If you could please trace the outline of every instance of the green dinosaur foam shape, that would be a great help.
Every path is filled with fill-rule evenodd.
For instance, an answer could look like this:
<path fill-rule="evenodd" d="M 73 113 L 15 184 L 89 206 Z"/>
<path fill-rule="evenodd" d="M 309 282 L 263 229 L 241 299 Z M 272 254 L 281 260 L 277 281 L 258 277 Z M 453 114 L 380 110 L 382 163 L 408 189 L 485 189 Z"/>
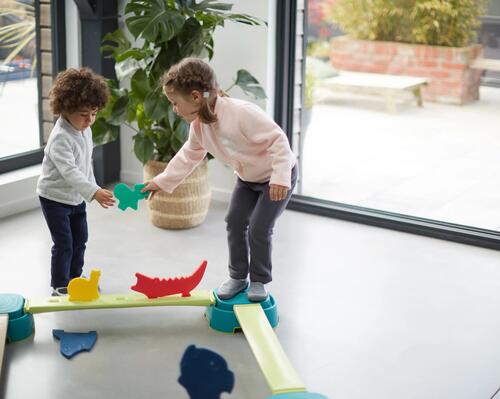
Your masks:
<path fill-rule="evenodd" d="M 134 190 L 130 189 L 128 185 L 124 183 L 120 183 L 115 186 L 113 193 L 118 200 L 119 201 L 118 208 L 124 211 L 129 207 L 135 210 L 139 209 L 138 208 L 138 201 L 147 198 L 150 192 L 140 192 L 145 186 L 145 184 L 135 184 Z"/>

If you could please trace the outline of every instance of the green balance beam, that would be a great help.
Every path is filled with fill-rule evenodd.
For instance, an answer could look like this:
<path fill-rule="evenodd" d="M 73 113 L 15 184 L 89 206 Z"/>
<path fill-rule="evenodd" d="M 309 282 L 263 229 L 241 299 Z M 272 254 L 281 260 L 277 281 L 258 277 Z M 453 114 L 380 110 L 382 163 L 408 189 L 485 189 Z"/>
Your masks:
<path fill-rule="evenodd" d="M 306 387 L 291 364 L 279 342 L 260 304 L 253 304 L 249 305 L 234 305 L 234 311 L 252 351 L 267 381 L 271 391 L 274 395 L 295 392 L 302 392 L 306 391 Z"/>
<path fill-rule="evenodd" d="M 117 294 L 101 295 L 97 300 L 89 301 L 69 301 L 68 296 L 60 297 L 53 297 L 37 299 L 26 299 L 24 307 L 24 311 L 31 314 L 60 311 L 91 309 L 125 308 L 140 307 L 163 306 L 209 306 L 214 304 L 215 300 L 212 291 L 192 291 L 190 297 L 182 297 L 179 295 L 150 299 L 141 294 Z"/>
<path fill-rule="evenodd" d="M 7 332 L 8 324 L 9 317 L 8 314 L 0 314 L 0 379 L 1 377 L 2 365 L 3 359 L 4 349 L 6 341 Z"/>

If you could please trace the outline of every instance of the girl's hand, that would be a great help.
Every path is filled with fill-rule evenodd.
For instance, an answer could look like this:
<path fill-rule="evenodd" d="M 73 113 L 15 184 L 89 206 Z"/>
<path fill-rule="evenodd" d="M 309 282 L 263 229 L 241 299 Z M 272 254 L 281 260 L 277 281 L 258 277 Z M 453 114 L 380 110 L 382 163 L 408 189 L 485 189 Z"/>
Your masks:
<path fill-rule="evenodd" d="M 104 208 L 112 207 L 115 203 L 114 197 L 112 192 L 108 190 L 104 189 L 98 189 L 94 195 L 94 199 Z"/>
<path fill-rule="evenodd" d="M 269 192 L 271 201 L 280 201 L 286 198 L 287 195 L 289 190 L 286 186 L 283 186 L 274 184 L 270 184 L 270 187 Z"/>
<path fill-rule="evenodd" d="M 150 194 L 148 198 L 148 200 L 151 200 L 155 194 L 159 191 L 162 191 L 160 187 L 152 180 L 149 180 L 144 182 L 145 186 L 141 191 L 142 192 L 150 192 Z"/>

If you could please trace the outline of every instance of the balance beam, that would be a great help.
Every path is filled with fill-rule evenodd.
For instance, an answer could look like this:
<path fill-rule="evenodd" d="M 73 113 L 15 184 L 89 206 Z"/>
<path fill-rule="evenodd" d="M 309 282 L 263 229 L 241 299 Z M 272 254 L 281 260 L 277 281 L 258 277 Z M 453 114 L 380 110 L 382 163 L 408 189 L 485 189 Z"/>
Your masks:
<path fill-rule="evenodd" d="M 0 377 L 1 377 L 4 348 L 6 343 L 6 339 L 8 323 L 9 318 L 8 314 L 0 314 Z"/>
<path fill-rule="evenodd" d="M 182 297 L 179 295 L 150 299 L 141 294 L 126 294 L 122 295 L 118 294 L 101 295 L 97 300 L 89 301 L 69 301 L 67 296 L 61 297 L 53 297 L 38 299 L 26 299 L 24 307 L 24 312 L 33 314 L 60 311 L 92 309 L 126 308 L 139 307 L 166 306 L 209 306 L 214 304 L 215 300 L 212 291 L 192 291 L 190 297 Z"/>
<path fill-rule="evenodd" d="M 234 305 L 234 311 L 247 340 L 273 394 L 274 395 L 283 393 L 306 392 L 306 387 L 291 364 L 279 342 L 260 304 L 251 304 L 249 305 Z"/>

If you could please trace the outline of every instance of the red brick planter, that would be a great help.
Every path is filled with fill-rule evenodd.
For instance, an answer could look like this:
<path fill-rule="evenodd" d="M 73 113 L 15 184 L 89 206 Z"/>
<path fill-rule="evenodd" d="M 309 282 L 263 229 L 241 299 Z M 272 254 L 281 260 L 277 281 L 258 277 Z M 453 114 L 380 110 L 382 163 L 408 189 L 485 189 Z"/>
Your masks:
<path fill-rule="evenodd" d="M 478 44 L 467 47 L 459 48 L 375 41 L 355 40 L 343 36 L 331 39 L 330 61 L 333 67 L 341 70 L 425 77 L 430 79 L 430 84 L 422 90 L 423 98 L 428 101 L 456 104 L 462 104 L 479 99 L 479 87 L 481 71 L 470 67 L 473 62 L 482 52 L 482 46 Z"/>

